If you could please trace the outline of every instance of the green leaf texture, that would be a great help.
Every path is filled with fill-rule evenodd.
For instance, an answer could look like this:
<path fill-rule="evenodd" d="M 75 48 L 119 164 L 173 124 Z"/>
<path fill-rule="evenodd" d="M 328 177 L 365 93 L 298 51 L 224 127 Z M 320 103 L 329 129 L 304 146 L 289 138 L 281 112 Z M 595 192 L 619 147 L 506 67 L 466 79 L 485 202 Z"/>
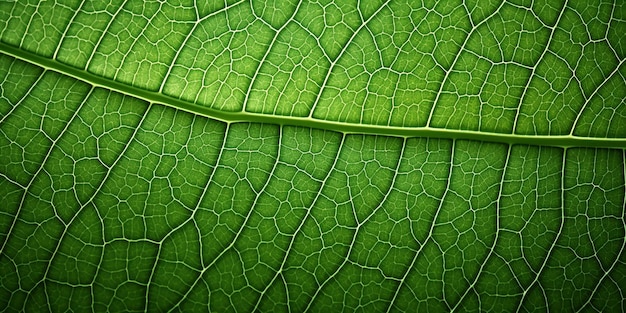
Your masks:
<path fill-rule="evenodd" d="M 417 311 L 590 311 L 623 312 L 626 308 L 626 170 L 626 2 L 522 0 L 499 1 L 230 1 L 19 1 L 0 1 L 0 308 L 8 312 L 173 311 L 262 312 Z"/>

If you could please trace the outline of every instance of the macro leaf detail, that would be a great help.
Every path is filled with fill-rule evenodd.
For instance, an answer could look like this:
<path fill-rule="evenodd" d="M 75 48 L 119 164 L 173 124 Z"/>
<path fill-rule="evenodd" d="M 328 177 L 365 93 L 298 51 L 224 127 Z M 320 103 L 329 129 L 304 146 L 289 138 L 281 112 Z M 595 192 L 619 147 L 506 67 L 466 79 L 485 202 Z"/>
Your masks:
<path fill-rule="evenodd" d="M 620 1 L 280 1 L 124 1 L 6 1 L 0 3 L 0 306 L 5 311 L 290 311 L 626 311 L 626 265 L 626 66 L 626 9 Z"/>

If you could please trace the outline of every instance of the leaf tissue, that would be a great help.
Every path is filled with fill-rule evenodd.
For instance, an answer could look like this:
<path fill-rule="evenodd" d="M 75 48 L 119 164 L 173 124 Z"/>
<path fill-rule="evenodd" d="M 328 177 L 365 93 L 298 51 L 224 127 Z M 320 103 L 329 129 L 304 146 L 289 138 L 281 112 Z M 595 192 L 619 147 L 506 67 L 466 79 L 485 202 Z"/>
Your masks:
<path fill-rule="evenodd" d="M 626 169 L 626 1 L 471 0 L 433 1 L 386 0 L 356 1 L 311 0 L 137 1 L 0 1 L 0 308 L 8 312 L 175 311 L 293 312 L 586 311 L 622 312 L 626 310 Z"/>

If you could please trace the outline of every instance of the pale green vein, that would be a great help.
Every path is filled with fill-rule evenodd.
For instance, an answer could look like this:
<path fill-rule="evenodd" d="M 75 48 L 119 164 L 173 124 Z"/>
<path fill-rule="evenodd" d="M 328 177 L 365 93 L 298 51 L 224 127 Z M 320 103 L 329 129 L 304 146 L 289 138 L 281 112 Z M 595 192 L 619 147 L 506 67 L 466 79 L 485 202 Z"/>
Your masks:
<path fill-rule="evenodd" d="M 626 138 L 606 138 L 584 137 L 569 135 L 552 136 L 493 133 L 475 131 L 444 129 L 428 127 L 406 127 L 358 124 L 321 120 L 308 117 L 296 117 L 272 115 L 246 112 L 227 112 L 214 109 L 162 94 L 155 91 L 150 91 L 106 78 L 91 73 L 28 51 L 0 42 L 0 52 L 40 67 L 54 71 L 88 83 L 96 87 L 100 87 L 144 100 L 151 103 L 157 103 L 229 123 L 242 122 L 253 122 L 284 125 L 290 125 L 331 130 L 348 134 L 353 133 L 381 135 L 401 137 L 425 137 L 455 139 L 463 139 L 504 143 L 509 144 L 524 144 L 563 147 L 601 147 L 626 149 Z"/>

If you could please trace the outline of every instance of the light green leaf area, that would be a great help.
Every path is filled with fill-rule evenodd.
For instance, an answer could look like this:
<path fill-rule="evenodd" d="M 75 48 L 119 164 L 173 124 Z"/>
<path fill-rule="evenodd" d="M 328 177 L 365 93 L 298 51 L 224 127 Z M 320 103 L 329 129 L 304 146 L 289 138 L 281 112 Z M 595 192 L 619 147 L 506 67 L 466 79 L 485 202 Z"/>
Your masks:
<path fill-rule="evenodd" d="M 582 1 L 305 1 L 57 1 L 0 1 L 0 308 L 8 312 L 173 311 L 299 312 L 474 311 L 590 311 L 621 312 L 626 311 L 626 168 L 626 2 Z"/>

